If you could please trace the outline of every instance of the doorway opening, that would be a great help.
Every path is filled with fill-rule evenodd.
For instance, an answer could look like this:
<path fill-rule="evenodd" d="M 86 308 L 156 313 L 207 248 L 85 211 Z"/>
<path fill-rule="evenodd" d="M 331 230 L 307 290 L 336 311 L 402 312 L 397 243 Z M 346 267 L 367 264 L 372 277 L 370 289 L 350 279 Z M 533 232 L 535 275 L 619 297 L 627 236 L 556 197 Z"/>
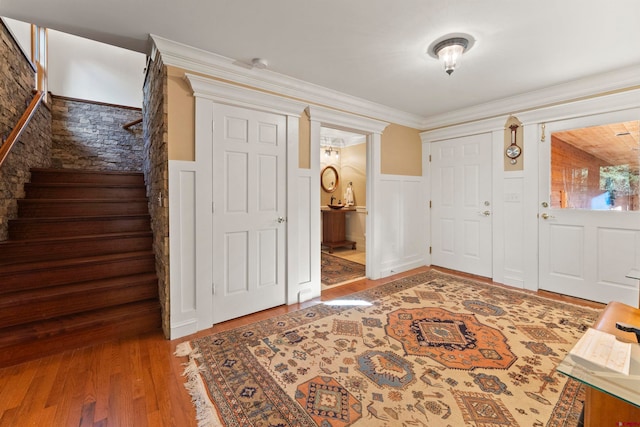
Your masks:
<path fill-rule="evenodd" d="M 342 285 L 366 277 L 366 220 L 367 210 L 366 206 L 367 182 L 367 140 L 366 135 L 321 126 L 320 139 L 320 181 L 321 187 L 320 196 L 321 218 L 321 277 L 322 289 Z"/>

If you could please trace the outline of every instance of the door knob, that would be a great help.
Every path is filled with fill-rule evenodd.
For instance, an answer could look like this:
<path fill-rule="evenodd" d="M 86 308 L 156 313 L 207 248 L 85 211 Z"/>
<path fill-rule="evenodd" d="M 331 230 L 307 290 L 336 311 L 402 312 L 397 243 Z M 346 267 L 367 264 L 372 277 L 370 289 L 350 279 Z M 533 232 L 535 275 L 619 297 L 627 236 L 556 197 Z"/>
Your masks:
<path fill-rule="evenodd" d="M 487 210 L 486 210 L 482 212 L 478 212 L 482 215 L 485 216 L 489 216 L 491 215 L 491 211 Z"/>
<path fill-rule="evenodd" d="M 279 222 L 277 223 L 281 223 L 286 222 L 286 219 L 283 217 L 278 217 L 277 221 Z"/>
<path fill-rule="evenodd" d="M 549 214 L 545 212 L 540 215 L 541 218 L 546 220 L 550 218 L 555 218 L 554 216 L 550 215 Z"/>

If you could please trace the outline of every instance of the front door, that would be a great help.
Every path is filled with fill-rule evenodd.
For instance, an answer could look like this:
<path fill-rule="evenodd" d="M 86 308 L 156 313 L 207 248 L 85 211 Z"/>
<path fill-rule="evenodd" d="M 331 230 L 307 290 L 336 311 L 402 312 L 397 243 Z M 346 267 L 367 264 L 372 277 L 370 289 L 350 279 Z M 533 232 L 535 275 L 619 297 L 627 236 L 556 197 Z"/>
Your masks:
<path fill-rule="evenodd" d="M 286 117 L 279 115 L 242 108 L 216 104 L 214 108 L 213 157 L 213 273 L 214 285 L 213 308 L 213 324 L 285 303 L 286 293 L 285 281 L 286 185 Z"/>
<path fill-rule="evenodd" d="M 547 141 L 540 143 L 539 208 L 539 288 L 559 293 L 605 303 L 615 300 L 637 307 L 639 300 L 638 281 L 624 276 L 632 269 L 640 264 L 640 220 L 638 186 L 640 150 L 638 128 L 640 111 L 633 110 L 546 124 Z"/>
<path fill-rule="evenodd" d="M 488 133 L 447 140 L 431 144 L 431 217 L 432 253 L 431 264 L 486 277 L 492 277 L 491 157 L 492 136 Z"/>

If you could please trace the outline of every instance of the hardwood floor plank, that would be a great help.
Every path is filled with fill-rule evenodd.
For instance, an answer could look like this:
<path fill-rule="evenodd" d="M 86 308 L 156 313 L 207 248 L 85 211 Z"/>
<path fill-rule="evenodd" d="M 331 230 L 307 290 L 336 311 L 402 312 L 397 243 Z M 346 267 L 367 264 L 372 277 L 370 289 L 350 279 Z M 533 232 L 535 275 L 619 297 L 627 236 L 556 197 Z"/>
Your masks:
<path fill-rule="evenodd" d="M 177 343 L 241 326 L 341 297 L 419 272 L 430 271 L 429 267 L 424 267 L 376 281 L 365 279 L 325 290 L 321 297 L 304 303 L 278 307 L 222 323 L 183 339 L 167 341 L 160 332 L 153 332 L 130 338 L 78 349 L 0 369 L 0 427 L 12 427 L 26 425 L 84 427 L 139 426 L 162 427 L 166 426 L 196 427 L 195 412 L 189 395 L 184 387 L 185 379 L 182 375 L 184 359 L 173 356 Z M 570 303 L 600 308 L 604 305 L 541 291 L 536 294 Z M 462 276 L 488 283 L 492 280 L 457 273 Z M 457 274 L 449 270 L 437 269 L 446 273 Z"/>
<path fill-rule="evenodd" d="M 40 361 L 36 360 L 7 368 L 6 370 L 7 382 L 12 386 L 0 387 L 0 413 L 17 409 L 24 400 L 30 384 L 38 372 Z"/>

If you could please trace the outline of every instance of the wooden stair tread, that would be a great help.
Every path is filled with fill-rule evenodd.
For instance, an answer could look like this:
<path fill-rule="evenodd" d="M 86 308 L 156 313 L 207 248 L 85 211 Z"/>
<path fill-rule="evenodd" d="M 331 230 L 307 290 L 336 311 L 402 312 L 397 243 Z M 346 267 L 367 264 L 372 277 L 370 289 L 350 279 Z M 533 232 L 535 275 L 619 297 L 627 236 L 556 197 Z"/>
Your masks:
<path fill-rule="evenodd" d="M 9 274 L 23 271 L 48 270 L 59 268 L 65 268 L 73 266 L 80 266 L 84 264 L 117 262 L 124 259 L 146 258 L 155 254 L 150 250 L 148 251 L 141 251 L 121 253 L 84 257 L 72 258 L 61 260 L 54 260 L 38 261 L 30 263 L 23 263 L 11 265 L 0 266 L 0 274 Z"/>
<path fill-rule="evenodd" d="M 51 199 L 40 198 L 36 199 L 22 199 L 17 202 L 20 204 L 41 204 L 45 203 L 56 204 L 68 204 L 72 203 L 77 204 L 102 203 L 122 203 L 126 204 L 133 203 L 147 203 L 149 199 L 145 198 L 129 198 L 125 199 L 119 198 L 118 199 L 112 198 L 84 199 L 80 198 L 74 199 L 57 199 L 53 198 Z"/>
<path fill-rule="evenodd" d="M 150 218 L 150 214 L 114 214 L 112 215 L 98 215 L 76 216 L 64 216 L 35 218 L 31 217 L 19 218 L 11 220 L 9 222 L 33 222 L 37 223 L 46 222 L 62 222 L 85 221 L 105 221 L 125 219 L 142 219 Z"/>
<path fill-rule="evenodd" d="M 31 187 L 52 188 L 106 188 L 134 188 L 145 187 L 144 184 L 124 183 L 112 183 L 82 182 L 38 182 L 34 183 L 25 183 L 25 188 Z"/>
<path fill-rule="evenodd" d="M 138 171 L 124 171 L 102 170 L 88 170 L 82 169 L 60 168 L 31 168 L 31 172 L 36 174 L 41 173 L 71 174 L 103 175 L 126 175 L 143 176 L 144 174 Z"/>
<path fill-rule="evenodd" d="M 0 249 L 4 246 L 26 246 L 40 243 L 55 242 L 67 242 L 71 243 L 76 241 L 89 240 L 103 240 L 116 238 L 139 237 L 145 237 L 153 235 L 151 231 L 137 231 L 101 234 L 72 236 L 48 237 L 30 239 L 18 240 L 8 240 L 0 242 Z"/>
<path fill-rule="evenodd" d="M 0 297 L 0 309 L 18 304 L 27 300 L 36 302 L 48 299 L 52 297 L 90 291 L 108 289 L 139 282 L 157 281 L 157 277 L 154 272 L 125 276 L 120 276 L 112 278 L 54 286 L 46 288 L 22 290 L 5 294 Z"/>

